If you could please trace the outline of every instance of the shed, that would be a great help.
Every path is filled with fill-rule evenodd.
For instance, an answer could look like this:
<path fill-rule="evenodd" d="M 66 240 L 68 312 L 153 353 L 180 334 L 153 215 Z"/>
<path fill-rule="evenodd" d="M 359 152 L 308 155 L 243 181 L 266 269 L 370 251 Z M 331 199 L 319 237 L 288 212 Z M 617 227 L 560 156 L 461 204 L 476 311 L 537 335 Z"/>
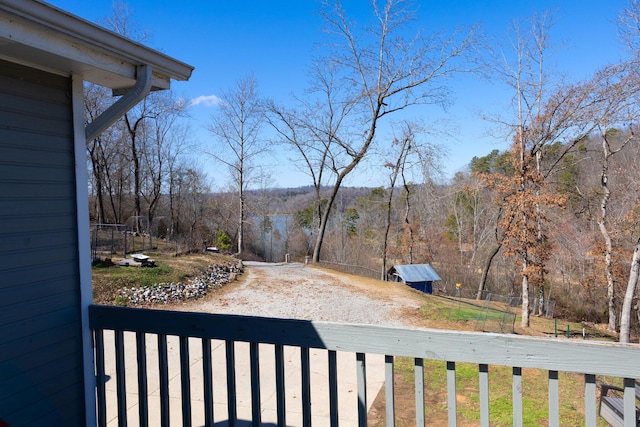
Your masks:
<path fill-rule="evenodd" d="M 432 294 L 433 292 L 433 282 L 441 279 L 433 267 L 429 264 L 412 264 L 408 265 L 395 265 L 387 272 L 387 277 L 389 281 L 403 282 L 413 288 L 425 293 Z"/>
<path fill-rule="evenodd" d="M 86 155 L 86 141 L 94 138 L 153 90 L 169 89 L 171 80 L 189 80 L 192 67 L 43 2 L 35 0 L 1 0 L 0 8 L 0 422 L 12 426 L 95 426 L 95 380 L 92 341 L 88 321 L 88 308 L 92 299 Z M 85 126 L 83 90 L 85 80 L 107 87 L 121 97 L 98 118 Z"/>

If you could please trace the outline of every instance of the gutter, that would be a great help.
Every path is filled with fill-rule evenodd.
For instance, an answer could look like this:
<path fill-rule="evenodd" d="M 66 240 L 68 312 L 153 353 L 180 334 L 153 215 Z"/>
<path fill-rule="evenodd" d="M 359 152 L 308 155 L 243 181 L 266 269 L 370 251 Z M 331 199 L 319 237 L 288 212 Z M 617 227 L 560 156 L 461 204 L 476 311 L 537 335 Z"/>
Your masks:
<path fill-rule="evenodd" d="M 145 65 L 136 67 L 136 84 L 130 89 L 119 99 L 94 120 L 90 123 L 86 125 L 85 132 L 86 140 L 90 141 L 96 138 L 108 127 L 114 123 L 140 101 L 148 95 L 151 89 L 152 83 L 152 68 L 148 65 Z"/>
<path fill-rule="evenodd" d="M 122 36 L 39 0 L 0 0 L 0 8 L 46 28 L 55 33 L 62 34 L 75 43 L 88 46 L 96 47 L 110 55 L 122 58 L 126 61 L 135 64 L 152 64 L 155 72 L 175 80 L 184 81 L 189 79 L 193 70 L 192 66 L 176 60 L 162 53 L 132 41 Z"/>

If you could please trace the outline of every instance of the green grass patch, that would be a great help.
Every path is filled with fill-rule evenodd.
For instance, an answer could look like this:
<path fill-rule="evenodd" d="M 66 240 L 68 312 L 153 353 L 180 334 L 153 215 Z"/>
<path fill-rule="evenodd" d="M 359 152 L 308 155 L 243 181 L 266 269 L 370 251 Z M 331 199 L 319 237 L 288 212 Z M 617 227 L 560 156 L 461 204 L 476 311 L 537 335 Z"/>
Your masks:
<path fill-rule="evenodd" d="M 420 308 L 420 312 L 425 318 L 434 319 L 444 319 L 454 321 L 459 321 L 463 322 L 481 319 L 501 319 L 506 312 L 474 304 L 465 300 L 460 300 L 438 297 L 432 297 L 426 299 L 424 304 Z"/>
<path fill-rule="evenodd" d="M 522 369 L 523 401 L 523 426 L 548 425 L 548 371 L 531 369 Z M 489 366 L 489 409 L 491 426 L 504 427 L 513 425 L 512 368 L 501 366 Z M 479 381 L 479 369 L 477 364 L 456 363 L 456 384 L 458 423 L 462 425 L 478 425 L 480 418 Z M 447 418 L 446 377 L 446 361 L 424 360 L 425 406 L 427 419 L 443 420 Z M 562 425 L 584 425 L 584 375 L 568 373 L 559 373 L 559 387 L 560 419 Z M 398 401 L 408 402 L 412 401 L 415 387 L 414 374 L 414 358 L 398 357 L 395 362 L 396 388 L 413 396 L 397 397 Z M 598 426 L 607 426 L 602 420 L 598 419 Z"/>
<path fill-rule="evenodd" d="M 176 257 L 171 255 L 155 254 L 149 254 L 155 261 L 156 267 L 122 267 L 109 262 L 102 262 L 95 265 L 92 269 L 93 295 L 94 303 L 105 304 L 126 305 L 126 299 L 119 294 L 119 290 L 126 287 L 151 287 L 157 284 L 184 282 L 190 277 L 196 276 L 208 266 L 217 263 L 223 263 L 236 262 L 233 258 L 218 254 L 205 253 Z"/>
<path fill-rule="evenodd" d="M 513 327 L 516 317 L 516 315 L 510 307 L 505 307 L 495 304 L 487 306 L 481 301 L 431 296 L 426 298 L 424 303 L 420 308 L 420 313 L 423 318 L 433 320 L 446 320 L 451 322 L 466 323 L 472 324 L 474 329 L 483 331 L 509 333 L 513 332 Z"/>
<path fill-rule="evenodd" d="M 186 274 L 166 265 L 161 264 L 154 267 L 124 267 L 110 268 L 108 273 L 110 278 L 113 282 L 117 282 L 121 286 L 129 286 L 148 287 L 157 283 L 176 282 L 184 280 Z"/>

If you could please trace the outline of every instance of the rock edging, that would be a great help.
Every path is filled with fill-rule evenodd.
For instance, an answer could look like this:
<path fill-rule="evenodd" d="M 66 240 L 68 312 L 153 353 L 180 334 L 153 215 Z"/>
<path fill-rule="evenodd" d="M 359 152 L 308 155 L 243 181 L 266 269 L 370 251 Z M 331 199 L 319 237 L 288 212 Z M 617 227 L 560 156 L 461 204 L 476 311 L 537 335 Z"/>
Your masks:
<path fill-rule="evenodd" d="M 135 305 L 152 304 L 165 304 L 183 301 L 190 299 L 199 298 L 205 295 L 209 289 L 217 289 L 235 280 L 238 274 L 243 271 L 243 265 L 241 260 L 236 263 L 220 264 L 213 264 L 209 266 L 199 275 L 190 279 L 186 282 L 170 283 L 158 283 L 151 286 L 123 288 L 119 291 L 119 296 L 125 299 L 127 303 Z"/>

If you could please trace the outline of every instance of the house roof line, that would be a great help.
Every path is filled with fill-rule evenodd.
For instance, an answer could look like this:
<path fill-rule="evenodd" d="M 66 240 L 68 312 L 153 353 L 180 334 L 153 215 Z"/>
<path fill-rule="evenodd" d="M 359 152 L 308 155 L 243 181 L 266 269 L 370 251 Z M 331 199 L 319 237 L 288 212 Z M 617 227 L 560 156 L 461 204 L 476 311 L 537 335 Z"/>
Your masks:
<path fill-rule="evenodd" d="M 49 32 L 56 33 L 66 39 L 70 49 L 85 49 L 100 55 L 90 54 L 73 58 L 77 61 L 92 67 L 101 68 L 99 58 L 105 55 L 129 63 L 132 67 L 105 67 L 107 72 L 117 74 L 129 80 L 135 77 L 135 67 L 142 65 L 150 65 L 160 80 L 169 81 L 169 79 L 184 81 L 189 79 L 194 67 L 155 50 L 128 39 L 116 33 L 39 0 L 3 0 L 0 4 L 1 25 L 6 28 L 0 32 L 0 44 L 5 46 L 11 42 L 24 43 L 29 47 L 47 52 L 46 45 L 37 37 L 30 37 L 24 33 L 36 28 Z M 122 89 L 122 80 L 115 79 L 109 87 Z M 108 86 L 111 79 L 103 79 Z M 20 21 L 12 20 L 11 14 Z M 130 80 L 128 85 L 133 85 Z"/>

